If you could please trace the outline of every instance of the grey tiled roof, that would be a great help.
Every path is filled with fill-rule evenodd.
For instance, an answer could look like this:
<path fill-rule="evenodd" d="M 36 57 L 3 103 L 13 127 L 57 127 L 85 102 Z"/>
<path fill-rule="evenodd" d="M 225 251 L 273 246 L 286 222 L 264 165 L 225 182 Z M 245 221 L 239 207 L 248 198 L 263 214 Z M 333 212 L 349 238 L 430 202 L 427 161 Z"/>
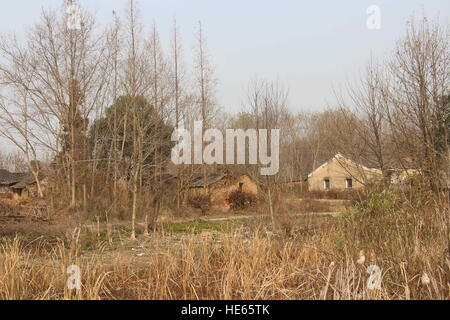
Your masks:
<path fill-rule="evenodd" d="M 212 174 L 206 177 L 206 185 L 209 186 L 210 186 L 220 181 L 226 177 L 225 175 Z M 205 185 L 205 180 L 203 176 L 201 176 L 194 179 L 191 185 L 192 188 L 203 188 Z"/>
<path fill-rule="evenodd" d="M 30 172 L 26 173 L 12 173 L 6 170 L 2 169 L 0 169 L 0 186 L 8 186 L 12 188 L 18 189 L 22 189 L 26 187 L 35 183 L 34 175 Z M 44 176 L 40 175 L 40 179 L 44 178 L 42 177 Z"/>

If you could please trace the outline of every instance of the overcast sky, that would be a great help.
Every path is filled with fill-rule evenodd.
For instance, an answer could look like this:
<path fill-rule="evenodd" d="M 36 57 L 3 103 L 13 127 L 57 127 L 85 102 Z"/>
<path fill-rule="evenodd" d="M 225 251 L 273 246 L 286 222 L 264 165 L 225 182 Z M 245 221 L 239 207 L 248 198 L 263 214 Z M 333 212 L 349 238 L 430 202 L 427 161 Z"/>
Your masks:
<path fill-rule="evenodd" d="M 392 50 L 396 41 L 404 34 L 406 22 L 412 14 L 434 18 L 439 16 L 442 23 L 449 23 L 450 0 L 374 0 L 370 1 L 360 0 L 333 1 L 265 0 L 140 0 L 141 15 L 147 27 L 154 19 L 158 26 L 163 43 L 167 47 L 174 17 L 176 17 L 182 34 L 186 62 L 190 62 L 197 22 L 201 20 L 204 26 L 210 52 L 218 81 L 218 99 L 221 106 L 230 113 L 239 110 L 245 95 L 245 87 L 249 80 L 259 77 L 278 80 L 289 89 L 290 97 L 289 101 L 292 110 L 319 111 L 334 103 L 333 89 L 355 79 L 362 70 L 370 55 L 381 58 Z M 0 32 L 16 32 L 20 36 L 26 27 L 39 17 L 42 7 L 59 7 L 63 0 L 15 0 L 0 2 Z M 79 0 L 80 4 L 96 13 L 99 23 L 106 24 L 111 18 L 113 9 L 122 15 L 127 0 Z M 381 10 L 381 30 L 371 30 L 367 29 L 367 7 L 377 5 Z"/>

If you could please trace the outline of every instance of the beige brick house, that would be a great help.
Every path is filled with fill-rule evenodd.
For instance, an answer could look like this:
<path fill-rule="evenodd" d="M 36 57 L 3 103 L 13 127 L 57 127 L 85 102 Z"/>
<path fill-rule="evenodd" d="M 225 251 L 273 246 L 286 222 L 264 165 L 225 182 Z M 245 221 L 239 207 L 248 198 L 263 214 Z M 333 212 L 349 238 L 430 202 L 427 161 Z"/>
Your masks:
<path fill-rule="evenodd" d="M 308 186 L 310 191 L 321 190 L 329 190 L 356 189 L 361 188 L 371 182 L 380 181 L 383 176 L 381 170 L 373 168 L 369 168 L 363 165 L 357 163 L 347 158 L 340 154 L 338 154 L 314 170 L 308 177 Z"/>

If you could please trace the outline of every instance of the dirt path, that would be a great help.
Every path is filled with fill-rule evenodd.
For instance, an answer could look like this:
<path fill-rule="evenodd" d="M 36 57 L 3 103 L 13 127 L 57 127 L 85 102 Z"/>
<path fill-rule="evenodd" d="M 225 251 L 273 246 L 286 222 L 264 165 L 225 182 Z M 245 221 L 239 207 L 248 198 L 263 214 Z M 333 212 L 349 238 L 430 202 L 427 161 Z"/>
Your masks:
<path fill-rule="evenodd" d="M 245 219 L 259 219 L 270 218 L 270 215 L 258 215 L 232 215 L 217 217 L 210 217 L 206 216 L 177 221 L 178 220 L 159 222 L 166 223 L 186 223 L 198 221 L 198 220 L 206 222 L 224 222 L 240 220 Z M 305 213 L 291 214 L 290 217 L 301 217 L 316 216 L 314 217 L 327 216 L 336 217 L 342 214 L 342 212 L 324 212 L 322 213 L 312 212 L 310 213 Z M 129 222 L 123 222 L 117 223 L 118 222 L 111 224 L 115 227 L 120 226 L 124 227 L 129 226 Z M 93 230 L 97 228 L 97 224 L 92 223 L 83 225 L 85 227 L 93 229 Z M 146 226 L 141 222 L 136 222 L 136 226 L 142 227 Z M 105 224 L 101 222 L 100 227 L 101 231 L 106 228 Z"/>
<path fill-rule="evenodd" d="M 243 219 L 251 219 L 266 218 L 271 216 L 269 215 L 243 215 L 239 216 L 233 216 L 217 218 L 201 218 L 199 219 L 208 222 L 221 222 L 238 220 Z M 311 216 L 329 216 L 336 217 L 342 214 L 342 212 L 325 212 L 323 213 L 306 213 L 296 214 L 290 215 L 294 217 Z"/>

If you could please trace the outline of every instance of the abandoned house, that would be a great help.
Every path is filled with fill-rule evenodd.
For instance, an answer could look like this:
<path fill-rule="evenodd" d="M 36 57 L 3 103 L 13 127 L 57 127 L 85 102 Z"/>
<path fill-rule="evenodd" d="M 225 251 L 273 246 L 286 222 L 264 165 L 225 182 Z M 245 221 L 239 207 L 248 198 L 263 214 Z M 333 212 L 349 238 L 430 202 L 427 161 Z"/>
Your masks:
<path fill-rule="evenodd" d="M 373 168 L 369 168 L 363 165 L 349 159 L 340 154 L 338 154 L 314 170 L 308 177 L 308 186 L 310 191 L 323 190 L 329 190 L 356 189 L 364 187 L 368 183 L 379 181 L 382 179 L 383 175 L 380 169 Z"/>
<path fill-rule="evenodd" d="M 36 191 L 35 190 L 36 180 L 31 172 L 27 173 L 12 173 L 4 169 L 0 169 L 0 195 L 12 196 L 13 199 L 21 199 L 30 197 L 35 195 Z M 39 179 L 43 180 L 45 176 L 40 175 Z"/>
<path fill-rule="evenodd" d="M 191 197 L 203 195 L 209 195 L 211 200 L 212 207 L 219 207 L 222 209 L 227 210 L 230 208 L 230 204 L 228 200 L 231 194 L 236 191 L 240 191 L 258 197 L 258 188 L 256 182 L 247 175 L 243 175 L 238 177 L 234 177 L 229 175 L 211 174 L 205 178 L 203 177 L 198 177 L 194 179 L 189 189 L 189 196 Z"/>

